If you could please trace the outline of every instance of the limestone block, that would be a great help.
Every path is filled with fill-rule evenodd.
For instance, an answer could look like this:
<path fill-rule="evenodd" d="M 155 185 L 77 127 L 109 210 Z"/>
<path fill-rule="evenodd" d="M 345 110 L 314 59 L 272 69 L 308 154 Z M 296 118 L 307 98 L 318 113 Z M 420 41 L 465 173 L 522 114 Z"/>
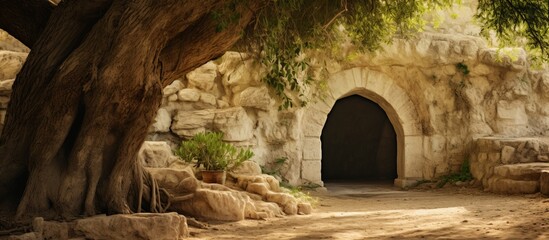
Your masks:
<path fill-rule="evenodd" d="M 145 141 L 142 146 L 138 154 L 138 158 L 142 161 L 145 167 L 159 168 L 168 167 L 174 162 L 180 160 L 174 155 L 172 150 L 168 143 L 163 141 Z"/>
<path fill-rule="evenodd" d="M 514 161 L 515 148 L 508 146 L 504 146 L 501 151 L 501 160 L 503 164 L 507 164 L 515 162 Z"/>
<path fill-rule="evenodd" d="M 203 65 L 188 73 L 187 73 L 186 77 L 189 82 L 189 87 L 195 87 L 202 90 L 207 91 L 212 90 L 215 84 L 215 80 L 218 76 L 217 69 L 217 65 L 211 61 Z"/>
<path fill-rule="evenodd" d="M 470 59 L 476 58 L 479 48 L 476 42 L 472 40 L 462 40 L 464 41 L 460 41 L 459 44 L 461 48 L 462 49 L 460 53 L 464 56 Z"/>
<path fill-rule="evenodd" d="M 291 195 L 287 193 L 269 192 L 265 195 L 265 200 L 276 203 L 282 208 L 285 214 L 292 215 L 296 215 L 298 210 L 297 206 L 297 202 L 295 198 Z"/>
<path fill-rule="evenodd" d="M 303 159 L 306 160 L 320 160 L 322 157 L 322 147 L 321 142 L 319 138 L 314 138 L 308 137 L 303 140 Z"/>
<path fill-rule="evenodd" d="M 28 53 L 8 51 L 0 50 L 0 80 L 13 79 L 17 76 L 16 75 L 20 70 L 27 57 Z"/>
<path fill-rule="evenodd" d="M 543 170 L 540 175 L 540 192 L 545 195 L 549 196 L 549 170 Z"/>
<path fill-rule="evenodd" d="M 257 162 L 248 160 L 249 161 L 244 161 L 240 166 L 231 171 L 232 173 L 242 175 L 260 175 L 262 172 L 261 168 Z"/>
<path fill-rule="evenodd" d="M 185 217 L 176 213 L 165 213 L 161 214 L 149 213 L 140 213 L 136 214 L 128 214 L 112 215 L 108 216 L 102 215 L 76 220 L 74 222 L 74 230 L 76 234 L 83 236 L 87 239 L 127 239 L 131 236 L 132 239 L 141 239 L 145 240 L 152 239 L 171 239 L 182 239 L 188 236 L 188 229 Z"/>
<path fill-rule="evenodd" d="M 269 186 L 267 183 L 261 182 L 263 183 L 249 183 L 246 188 L 246 192 L 247 191 L 251 193 L 254 193 L 259 195 L 264 196 L 269 192 Z"/>
<path fill-rule="evenodd" d="M 307 109 L 305 112 L 304 116 L 303 125 L 303 132 L 305 136 L 314 137 L 320 137 L 321 133 L 322 133 L 322 129 L 327 118 L 327 114 L 323 113 L 319 111 L 314 111 L 314 109 Z"/>
<path fill-rule="evenodd" d="M 307 215 L 312 213 L 312 208 L 311 204 L 307 203 L 298 203 L 297 208 L 298 206 L 298 214 L 301 215 Z"/>
<path fill-rule="evenodd" d="M 303 160 L 301 164 L 302 164 L 301 169 L 301 178 L 306 181 L 314 183 L 321 184 L 322 186 L 321 173 L 321 165 L 322 165 L 320 160 L 312 161 Z"/>
<path fill-rule="evenodd" d="M 176 80 L 169 85 L 163 89 L 163 94 L 165 97 L 169 96 L 173 94 L 175 94 L 180 90 L 184 88 L 184 84 L 179 80 Z"/>
<path fill-rule="evenodd" d="M 200 188 L 194 193 L 194 197 L 186 201 L 173 204 L 170 209 L 184 214 L 213 220 L 232 221 L 237 221 L 245 219 L 245 208 L 249 197 L 244 197 L 237 192 L 229 191 L 221 191 L 204 188 Z"/>
<path fill-rule="evenodd" d="M 238 52 L 234 52 L 228 51 L 220 58 L 218 68 L 219 74 L 220 72 L 223 76 L 224 75 L 233 71 L 237 68 L 237 66 L 243 63 L 243 61 L 247 60 L 250 58 L 248 54 Z"/>
<path fill-rule="evenodd" d="M 208 126 L 212 123 L 215 116 L 215 111 L 211 110 L 199 110 L 195 111 L 179 111 L 174 118 L 172 123 L 171 130 L 186 129 L 190 129 Z"/>
<path fill-rule="evenodd" d="M 164 189 L 174 196 L 180 196 L 195 192 L 199 186 L 199 181 L 195 177 L 192 167 L 189 165 L 188 167 L 183 169 L 169 168 L 146 168 L 147 172 L 149 172 L 152 176 L 157 182 L 159 187 Z"/>
<path fill-rule="evenodd" d="M 518 180 L 506 179 L 494 177 L 488 180 L 488 189 L 492 192 L 498 193 L 519 194 L 532 194 L 538 192 L 540 188 L 539 180 Z"/>
<path fill-rule="evenodd" d="M 246 107 L 250 107 L 259 109 L 264 110 L 269 110 L 272 106 L 272 100 L 270 97 L 267 87 L 263 86 L 264 87 L 251 87 L 247 88 L 238 94 L 237 100 L 235 100 L 235 104 L 241 106 Z"/>
<path fill-rule="evenodd" d="M 171 94 L 173 95 L 169 95 L 167 98 L 168 101 L 171 102 L 175 102 L 179 99 L 178 98 L 177 94 Z"/>
<path fill-rule="evenodd" d="M 217 99 L 213 94 L 205 93 L 200 93 L 200 102 L 201 102 L 205 104 L 209 105 L 213 107 L 215 107 L 217 103 Z"/>
<path fill-rule="evenodd" d="M 501 49 L 493 48 L 488 48 L 479 50 L 479 57 L 481 62 L 487 65 L 508 68 L 515 70 L 523 70 L 527 64 L 527 55 L 524 49 L 518 48 L 505 48 Z"/>
<path fill-rule="evenodd" d="M 422 173 L 424 160 L 423 151 L 423 136 L 406 136 L 404 140 L 404 155 L 405 159 L 404 164 L 404 176 L 399 176 L 399 178 L 420 178 L 424 175 Z"/>
<path fill-rule="evenodd" d="M 238 65 L 235 70 L 227 74 L 223 75 L 222 80 L 223 85 L 229 88 L 232 93 L 238 93 L 242 91 L 250 86 L 260 85 L 261 79 L 265 75 L 265 71 L 262 66 L 258 63 L 251 60 L 246 60 L 242 62 L 244 63 Z"/>
<path fill-rule="evenodd" d="M 541 171 L 545 170 L 549 170 L 549 163 L 520 163 L 522 164 L 517 164 L 503 165 L 494 167 L 494 174 L 503 178 L 525 181 L 536 181 L 539 179 Z"/>
<path fill-rule="evenodd" d="M 540 83 L 540 89 L 543 97 L 544 96 L 545 98 L 549 98 L 549 72 L 546 72 L 542 75 Z"/>
<path fill-rule="evenodd" d="M 151 127 L 151 131 L 154 132 L 169 132 L 172 121 L 172 119 L 170 113 L 164 108 L 159 108 L 155 117 L 153 125 Z"/>
<path fill-rule="evenodd" d="M 224 108 L 228 108 L 230 107 L 229 103 L 223 100 L 217 100 L 217 107 L 222 109 Z"/>
<path fill-rule="evenodd" d="M 12 91 L 12 86 L 15 80 L 16 79 L 10 79 L 6 80 L 0 81 L 0 95 L 3 96 L 7 96 L 9 97 Z"/>
<path fill-rule="evenodd" d="M 192 88 L 186 88 L 178 91 L 177 95 L 179 100 L 182 101 L 196 102 L 197 101 L 200 99 L 200 91 L 196 89 Z"/>
<path fill-rule="evenodd" d="M 245 141 L 250 139 L 253 137 L 254 129 L 254 122 L 247 114 L 244 108 L 240 107 L 236 107 L 234 108 L 222 109 L 216 111 L 213 121 L 213 125 L 214 129 L 218 130 L 224 133 L 224 137 L 223 140 L 228 141 Z"/>
<path fill-rule="evenodd" d="M 526 115 L 525 106 L 523 102 L 517 100 L 512 102 L 504 100 L 500 100 L 497 105 L 497 124 L 499 133 L 516 134 L 521 134 L 519 133 L 527 130 L 520 127 L 526 126 L 528 122 L 528 116 Z"/>
<path fill-rule="evenodd" d="M 473 87 L 469 87 L 464 89 L 464 95 L 465 99 L 469 105 L 475 107 L 477 106 L 483 101 L 484 97 L 484 96 L 480 90 L 480 89 Z"/>

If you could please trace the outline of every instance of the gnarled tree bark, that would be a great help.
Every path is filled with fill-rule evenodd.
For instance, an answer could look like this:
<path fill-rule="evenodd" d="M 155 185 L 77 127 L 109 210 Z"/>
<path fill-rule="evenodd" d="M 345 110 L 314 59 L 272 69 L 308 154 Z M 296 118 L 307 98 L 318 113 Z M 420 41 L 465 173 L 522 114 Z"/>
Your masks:
<path fill-rule="evenodd" d="M 120 0 L 66 0 L 53 9 L 43 30 L 38 26 L 30 27 L 26 31 L 42 31 L 35 42 L 31 36 L 25 42 L 32 50 L 15 82 L 4 129 L 0 138 L 0 196 L 15 196 L 19 200 L 17 216 L 36 215 L 73 217 L 81 214 L 92 215 L 98 212 L 117 213 L 128 213 L 141 210 L 141 187 L 152 182 L 143 180 L 146 176 L 144 169 L 135 158 L 160 103 L 162 88 L 190 70 L 223 53 L 239 39 L 242 30 L 251 20 L 261 1 L 245 1 L 236 8 L 241 18 L 222 31 L 215 30 L 218 23 L 210 17 L 210 13 L 225 7 L 231 1 L 207 0 L 195 1 L 155 0 L 124 1 Z M 0 19 L 0 28 L 11 29 Z M 22 32 L 15 36 L 29 36 Z"/>

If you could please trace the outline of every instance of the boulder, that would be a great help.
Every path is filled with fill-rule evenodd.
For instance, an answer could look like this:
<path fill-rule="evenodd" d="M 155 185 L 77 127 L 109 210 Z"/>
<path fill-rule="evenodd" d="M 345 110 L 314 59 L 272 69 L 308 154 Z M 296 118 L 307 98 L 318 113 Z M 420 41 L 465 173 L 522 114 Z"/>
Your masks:
<path fill-rule="evenodd" d="M 188 227 L 185 217 L 176 213 L 165 213 L 161 214 L 149 213 L 139 213 L 137 214 L 123 214 L 106 216 L 102 215 L 83 219 L 75 220 L 73 230 L 78 236 L 83 236 L 87 239 L 139 239 L 148 240 L 153 239 L 160 240 L 164 239 L 169 240 L 178 239 L 182 239 L 188 236 Z"/>
<path fill-rule="evenodd" d="M 217 70 L 217 65 L 211 61 L 203 65 L 188 73 L 187 73 L 186 77 L 189 82 L 189 87 L 195 87 L 202 90 L 207 91 L 213 89 L 215 83 L 215 79 L 216 79 L 218 75 Z"/>
<path fill-rule="evenodd" d="M 179 90 L 178 95 L 177 93 L 179 101 L 184 101 L 195 102 L 199 100 L 200 98 L 200 91 L 196 89 L 190 88 L 187 88 Z"/>
<path fill-rule="evenodd" d="M 235 105 L 246 107 L 250 107 L 259 109 L 264 110 L 269 110 L 272 106 L 272 100 L 269 94 L 268 88 L 264 86 L 262 87 L 251 87 L 247 88 L 238 94 L 238 98 L 235 101 Z"/>
<path fill-rule="evenodd" d="M 163 141 L 145 141 L 142 146 L 138 156 L 143 163 L 145 167 L 158 168 L 162 168 L 167 167 L 180 160 L 174 155 L 172 150 L 168 143 Z"/>
<path fill-rule="evenodd" d="M 224 134 L 223 140 L 233 142 L 244 141 L 248 140 L 252 138 L 254 134 L 254 121 L 249 117 L 244 108 L 240 107 L 232 108 L 217 110 L 217 111 L 213 120 L 213 125 L 214 129 L 223 132 Z"/>
<path fill-rule="evenodd" d="M 234 192 L 230 191 L 221 191 L 210 189 L 200 188 L 194 193 L 194 197 L 186 201 L 172 204 L 170 209 L 184 214 L 213 220 L 232 221 L 237 221 L 245 219 L 245 208 L 247 203 L 250 199 Z"/>
<path fill-rule="evenodd" d="M 231 171 L 232 174 L 245 175 L 258 175 L 262 174 L 262 171 L 260 166 L 254 161 L 244 161 L 240 166 Z"/>
<path fill-rule="evenodd" d="M 17 52 L 0 50 L 0 80 L 13 79 L 17 76 L 16 75 L 20 70 L 27 57 L 28 53 Z"/>

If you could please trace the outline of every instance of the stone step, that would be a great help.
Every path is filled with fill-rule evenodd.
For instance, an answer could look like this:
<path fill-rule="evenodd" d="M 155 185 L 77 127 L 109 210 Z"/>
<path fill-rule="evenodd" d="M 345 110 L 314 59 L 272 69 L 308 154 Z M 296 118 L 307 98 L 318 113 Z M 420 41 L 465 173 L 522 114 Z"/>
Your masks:
<path fill-rule="evenodd" d="M 490 191 L 498 193 L 521 194 L 530 194 L 540 192 L 540 183 L 544 188 L 547 184 L 545 178 L 541 179 L 542 172 L 546 174 L 545 172 L 549 172 L 549 163 L 541 162 L 533 162 L 535 163 L 511 164 L 494 167 L 494 175 L 488 179 L 486 188 Z"/>
<path fill-rule="evenodd" d="M 544 170 L 549 170 L 549 163 L 541 162 L 536 162 L 532 163 L 511 164 L 494 167 L 494 176 L 515 180 L 526 181 L 539 181 L 541 172 Z"/>

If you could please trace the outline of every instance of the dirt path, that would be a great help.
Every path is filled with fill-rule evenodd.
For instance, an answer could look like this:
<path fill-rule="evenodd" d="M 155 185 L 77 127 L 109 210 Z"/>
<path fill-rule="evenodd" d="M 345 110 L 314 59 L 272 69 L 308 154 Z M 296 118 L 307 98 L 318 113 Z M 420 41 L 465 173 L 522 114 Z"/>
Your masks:
<path fill-rule="evenodd" d="M 436 239 L 549 239 L 549 199 L 539 195 L 519 196 L 510 196 L 485 193 L 477 189 L 453 187 L 431 190 L 420 190 L 400 191 L 388 185 L 327 184 L 328 193 L 314 195 L 318 196 L 319 204 L 310 215 L 269 219 L 264 221 L 248 220 L 230 223 L 210 223 L 211 230 L 191 228 L 192 239 L 372 239 L 415 239 L 419 238 Z"/>

